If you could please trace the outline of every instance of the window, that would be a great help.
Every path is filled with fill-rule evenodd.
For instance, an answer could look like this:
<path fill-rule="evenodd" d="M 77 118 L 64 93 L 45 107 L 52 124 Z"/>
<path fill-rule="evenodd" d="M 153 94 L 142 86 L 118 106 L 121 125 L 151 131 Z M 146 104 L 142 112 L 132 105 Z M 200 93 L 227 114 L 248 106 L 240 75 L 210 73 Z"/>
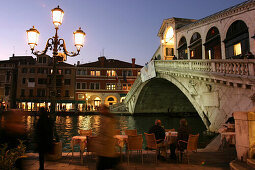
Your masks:
<path fill-rule="evenodd" d="M 212 57 L 212 51 L 210 50 L 208 50 L 208 58 L 211 59 Z"/>
<path fill-rule="evenodd" d="M 26 82 L 26 78 L 23 78 L 22 80 L 22 84 L 25 84 Z"/>
<path fill-rule="evenodd" d="M 172 48 L 166 48 L 166 56 L 174 56 L 174 49 Z"/>
<path fill-rule="evenodd" d="M 81 70 L 81 75 L 86 75 L 87 74 L 86 70 Z"/>
<path fill-rule="evenodd" d="M 57 91 L 56 97 L 60 97 L 61 95 L 61 90 L 59 88 Z"/>
<path fill-rule="evenodd" d="M 33 97 L 33 89 L 30 89 L 29 92 L 29 97 Z"/>
<path fill-rule="evenodd" d="M 122 87 L 123 90 L 127 90 L 127 84 L 123 84 Z"/>
<path fill-rule="evenodd" d="M 6 86 L 5 89 L 5 96 L 8 96 L 10 92 L 10 87 Z"/>
<path fill-rule="evenodd" d="M 110 97 L 109 96 L 108 101 L 114 101 L 114 98 Z"/>
<path fill-rule="evenodd" d="M 190 56 L 193 57 L 194 57 L 194 53 L 195 55 L 194 50 L 191 50 L 191 52 Z"/>
<path fill-rule="evenodd" d="M 100 71 L 96 71 L 92 70 L 94 71 L 90 71 L 90 75 L 93 76 L 100 76 Z"/>
<path fill-rule="evenodd" d="M 115 90 L 116 89 L 116 85 L 114 84 L 107 83 L 106 85 L 106 89 L 109 90 Z"/>
<path fill-rule="evenodd" d="M 21 89 L 21 97 L 25 97 L 25 89 Z"/>
<path fill-rule="evenodd" d="M 71 83 L 71 79 L 65 79 L 64 82 L 65 85 L 70 85 Z"/>
<path fill-rule="evenodd" d="M 107 76 L 112 77 L 116 76 L 116 72 L 113 70 L 107 70 Z"/>
<path fill-rule="evenodd" d="M 30 73 L 35 73 L 35 68 L 30 68 Z"/>
<path fill-rule="evenodd" d="M 56 86 L 62 86 L 62 80 L 60 79 L 56 79 Z"/>
<path fill-rule="evenodd" d="M 132 85 L 130 84 L 128 84 L 128 90 L 130 90 Z"/>
<path fill-rule="evenodd" d="M 29 82 L 35 82 L 35 78 L 29 78 Z"/>
<path fill-rule="evenodd" d="M 62 74 L 62 70 L 60 69 L 56 72 L 60 75 Z"/>
<path fill-rule="evenodd" d="M 100 71 L 96 71 L 96 76 L 100 76 Z"/>
<path fill-rule="evenodd" d="M 46 63 L 46 57 L 41 58 L 43 59 L 43 63 Z"/>
<path fill-rule="evenodd" d="M 235 44 L 234 47 L 234 56 L 242 55 L 241 54 L 241 43 L 237 43 L 239 44 Z"/>
<path fill-rule="evenodd" d="M 95 83 L 95 89 L 99 89 L 100 88 L 99 85 L 100 87 L 99 83 Z"/>
<path fill-rule="evenodd" d="M 65 69 L 65 74 L 71 74 L 71 69 Z"/>
<path fill-rule="evenodd" d="M 38 84 L 47 84 L 47 79 L 43 78 L 38 78 Z"/>
<path fill-rule="evenodd" d="M 27 68 L 22 68 L 22 73 L 27 73 Z"/>
<path fill-rule="evenodd" d="M 76 83 L 76 88 L 79 89 L 81 88 L 80 83 Z"/>
<path fill-rule="evenodd" d="M 82 83 L 82 89 L 86 89 L 86 83 Z"/>
<path fill-rule="evenodd" d="M 44 89 L 37 89 L 37 97 L 45 97 L 46 95 L 46 90 Z"/>
<path fill-rule="evenodd" d="M 81 71 L 82 70 L 78 69 L 76 74 L 79 75 L 81 75 Z"/>
<path fill-rule="evenodd" d="M 95 71 L 90 71 L 90 75 L 93 76 L 95 76 Z"/>
<path fill-rule="evenodd" d="M 69 90 L 65 90 L 65 97 L 69 97 Z"/>
<path fill-rule="evenodd" d="M 132 71 L 130 70 L 124 70 L 123 73 L 124 78 L 126 76 L 132 76 Z"/>
<path fill-rule="evenodd" d="M 95 84 L 94 83 L 90 83 L 90 89 L 95 89 Z"/>

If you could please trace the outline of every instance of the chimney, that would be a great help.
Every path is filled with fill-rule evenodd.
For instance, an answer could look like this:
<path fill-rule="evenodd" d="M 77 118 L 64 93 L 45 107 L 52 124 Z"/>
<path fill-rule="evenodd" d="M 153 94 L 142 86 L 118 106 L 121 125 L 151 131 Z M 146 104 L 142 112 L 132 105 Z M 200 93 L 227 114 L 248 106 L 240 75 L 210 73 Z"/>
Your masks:
<path fill-rule="evenodd" d="M 132 68 L 135 68 L 135 60 L 137 59 L 133 58 L 132 59 Z"/>
<path fill-rule="evenodd" d="M 102 57 L 98 57 L 98 61 L 99 61 L 102 67 L 104 67 L 106 59 L 105 56 L 100 56 Z"/>
<path fill-rule="evenodd" d="M 80 61 L 77 61 L 77 66 L 81 65 L 80 64 Z"/>

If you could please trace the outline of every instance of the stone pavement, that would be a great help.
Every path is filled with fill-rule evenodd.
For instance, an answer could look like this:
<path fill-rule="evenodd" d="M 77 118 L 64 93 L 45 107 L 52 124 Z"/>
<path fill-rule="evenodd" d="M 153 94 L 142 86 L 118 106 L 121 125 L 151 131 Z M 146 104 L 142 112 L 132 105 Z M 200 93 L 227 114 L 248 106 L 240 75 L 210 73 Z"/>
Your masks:
<path fill-rule="evenodd" d="M 126 156 L 125 155 L 122 162 L 120 165 L 120 169 L 125 170 L 134 170 L 132 169 L 141 170 L 162 170 L 171 169 L 175 170 L 179 169 L 186 170 L 196 169 L 201 170 L 205 169 L 208 170 L 212 170 L 229 169 L 229 163 L 236 158 L 235 148 L 226 148 L 223 152 L 202 152 L 192 153 L 190 157 L 190 164 L 187 163 L 185 159 L 183 164 L 178 163 L 174 160 L 169 159 L 165 161 L 161 161 L 159 160 L 157 166 L 155 163 L 155 158 L 154 153 L 150 152 L 147 156 L 147 151 L 144 152 L 144 164 L 141 163 L 141 156 L 134 153 L 130 158 L 130 164 L 128 165 Z M 62 159 L 55 161 L 46 161 L 45 166 L 45 170 L 72 170 L 85 169 L 96 170 L 96 157 L 93 155 L 84 156 L 84 160 L 82 164 L 79 157 L 79 153 L 74 153 L 74 157 L 72 158 L 70 153 L 63 153 Z M 25 170 L 38 170 L 39 168 L 38 154 L 32 153 L 28 154 L 28 158 L 25 162 Z"/>

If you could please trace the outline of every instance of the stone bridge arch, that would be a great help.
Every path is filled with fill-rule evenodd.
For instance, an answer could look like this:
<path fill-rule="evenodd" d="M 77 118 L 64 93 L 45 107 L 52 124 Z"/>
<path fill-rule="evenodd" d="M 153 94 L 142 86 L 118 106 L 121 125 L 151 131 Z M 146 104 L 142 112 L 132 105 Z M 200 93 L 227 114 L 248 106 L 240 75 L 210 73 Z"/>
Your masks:
<path fill-rule="evenodd" d="M 139 96 L 137 96 L 134 108 L 134 113 L 170 113 L 168 114 L 174 113 L 178 113 L 180 114 L 190 112 L 195 113 L 197 112 L 208 129 L 210 125 L 210 122 L 204 113 L 199 104 L 192 96 L 192 95 L 181 82 L 180 82 L 172 76 L 164 75 L 159 76 L 161 77 L 154 78 L 147 81 L 143 84 L 139 94 Z"/>
<path fill-rule="evenodd" d="M 197 112 L 208 129 L 212 131 L 217 131 L 220 126 L 236 111 L 245 111 L 254 107 L 255 92 L 254 83 L 254 61 L 250 61 L 232 60 L 234 61 L 224 60 L 203 61 L 193 60 L 178 60 L 176 61 L 154 61 L 155 65 L 156 77 L 150 79 L 144 82 L 141 81 L 141 77 L 139 76 L 126 96 L 125 103 L 130 113 L 150 113 L 193 112 Z M 180 105 L 179 101 L 183 101 L 182 109 L 176 109 L 175 106 Z M 229 68 L 233 69 L 235 72 L 229 72 Z M 177 100 L 172 103 L 163 100 L 170 101 Z"/>

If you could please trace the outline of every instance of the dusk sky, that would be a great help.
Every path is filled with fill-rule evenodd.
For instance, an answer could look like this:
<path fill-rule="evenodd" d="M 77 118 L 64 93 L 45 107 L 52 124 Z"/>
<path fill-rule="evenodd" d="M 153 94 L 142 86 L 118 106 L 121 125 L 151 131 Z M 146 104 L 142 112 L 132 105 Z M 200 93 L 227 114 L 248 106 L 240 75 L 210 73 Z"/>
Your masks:
<path fill-rule="evenodd" d="M 0 60 L 6 60 L 14 53 L 17 55 L 32 55 L 26 39 L 26 30 L 30 28 L 34 25 L 36 29 L 40 32 L 39 43 L 35 50 L 43 50 L 46 42 L 48 38 L 54 35 L 54 27 L 51 17 L 51 10 L 59 5 L 65 12 L 63 23 L 60 27 L 59 36 L 65 39 L 67 44 L 68 51 L 75 51 L 73 40 L 73 32 L 80 27 L 87 34 L 85 42 L 85 46 L 81 49 L 81 54 L 73 58 L 68 58 L 67 63 L 75 63 L 78 61 L 84 63 L 96 61 L 104 49 L 104 55 L 108 58 L 117 59 L 131 62 L 131 58 L 136 58 L 136 62 L 141 65 L 150 60 L 153 54 L 160 44 L 159 38 L 157 34 L 163 20 L 171 17 L 200 19 L 214 13 L 239 3 L 244 2 L 244 0 L 8 0 L 2 0 L 0 8 L 0 21 L 1 25 L 0 40 L 0 47 L 1 55 Z M 51 50 L 47 54 L 52 55 Z"/>

